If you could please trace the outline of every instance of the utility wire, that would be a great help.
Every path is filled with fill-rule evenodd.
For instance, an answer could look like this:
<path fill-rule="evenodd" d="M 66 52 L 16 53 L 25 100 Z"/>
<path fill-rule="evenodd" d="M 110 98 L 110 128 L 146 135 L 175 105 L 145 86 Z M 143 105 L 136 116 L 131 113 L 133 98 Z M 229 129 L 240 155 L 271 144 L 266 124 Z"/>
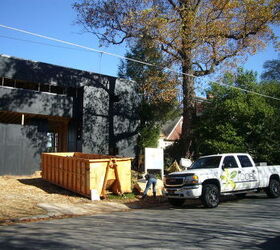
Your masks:
<path fill-rule="evenodd" d="M 41 35 L 37 33 L 30 32 L 25 30 L 12 27 L 1 24 L 0 23 L 0 27 L 8 29 L 27 34 L 45 39 L 65 44 L 87 50 L 95 52 L 102 54 L 110 55 L 111 56 L 116 57 L 130 61 L 131 61 L 145 65 L 154 67 L 158 67 L 159 66 L 153 64 L 142 61 L 127 57 L 112 53 L 104 51 L 99 50 L 85 46 L 74 43 L 59 39 L 47 36 Z M 271 96 L 266 95 L 256 92 L 244 89 L 234 86 L 223 83 L 218 82 L 219 85 L 231 88 L 237 89 L 241 91 L 258 95 L 263 97 L 272 99 L 280 101 L 280 98 L 278 98 Z M 169 68 L 163 68 L 171 72 L 178 74 L 190 76 L 195 78 L 196 76 L 189 74 L 188 74 L 181 72 L 176 71 Z M 72 48 L 66 47 L 58 46 L 37 42 L 33 42 L 35 43 L 57 47 L 61 47 L 63 48 L 70 49 Z M 29 41 L 27 40 L 11 38 L 12 39 L 18 40 Z M 5 38 L 9 38 L 11 37 L 7 37 Z M 1 36 L 4 37 L 6 36 Z"/>
<path fill-rule="evenodd" d="M 12 27 L 1 24 L 0 23 L 0 27 L 1 27 L 12 30 L 27 34 L 38 37 L 53 41 L 69 45 L 95 52 L 104 54 L 123 59 L 130 61 L 131 61 L 145 65 L 155 67 L 157 67 L 157 65 L 156 65 L 138 60 L 131 58 L 108 52 L 99 50 L 85 46 L 74 43 L 59 39 L 47 36 L 42 35 L 37 33 L 30 32 L 25 30 Z M 189 74 L 179 72 L 175 70 L 173 70 L 169 68 L 164 68 L 167 70 L 171 72 L 173 72 L 177 74 L 188 75 L 186 76 L 196 77 L 196 76 Z"/>
<path fill-rule="evenodd" d="M 220 82 L 216 83 L 222 86 L 228 87 L 239 90 L 240 91 L 241 91 L 254 94 L 267 98 L 268 98 L 280 101 L 280 98 L 278 98 L 271 96 L 265 95 L 254 91 L 243 89 L 239 87 L 234 86 L 223 83 L 218 83 Z"/>
<path fill-rule="evenodd" d="M 26 39 L 22 39 L 14 37 L 2 35 L 0 35 L 0 37 L 8 39 L 13 40 L 24 42 L 36 44 L 47 46 L 58 48 L 68 49 L 71 50 L 84 51 L 84 49 L 78 48 L 69 47 L 57 45 L 52 44 L 48 43 L 34 41 Z"/>

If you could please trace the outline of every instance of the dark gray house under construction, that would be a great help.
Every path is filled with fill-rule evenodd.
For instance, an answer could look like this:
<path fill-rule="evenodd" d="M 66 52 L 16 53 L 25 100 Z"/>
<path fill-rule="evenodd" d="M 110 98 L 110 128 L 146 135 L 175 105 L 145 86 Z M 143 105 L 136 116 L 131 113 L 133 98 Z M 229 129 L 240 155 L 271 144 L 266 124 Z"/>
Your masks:
<path fill-rule="evenodd" d="M 134 82 L 113 77 L 49 64 L 20 59 L 0 54 L 0 175 L 23 175 L 31 174 L 40 169 L 40 153 L 45 152 L 78 152 L 129 156 L 133 156 L 137 137 L 138 115 L 137 109 L 139 101 Z"/>

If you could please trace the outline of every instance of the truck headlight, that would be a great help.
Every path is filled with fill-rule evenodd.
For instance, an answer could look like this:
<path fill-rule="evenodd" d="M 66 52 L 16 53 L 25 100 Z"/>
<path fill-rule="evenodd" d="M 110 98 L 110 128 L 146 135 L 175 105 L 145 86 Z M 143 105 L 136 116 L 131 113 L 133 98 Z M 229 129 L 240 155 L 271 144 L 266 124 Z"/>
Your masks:
<path fill-rule="evenodd" d="M 185 184 L 197 184 L 199 181 L 199 179 L 197 175 L 191 175 L 193 176 L 189 176 L 185 177 L 185 181 L 184 179 Z"/>

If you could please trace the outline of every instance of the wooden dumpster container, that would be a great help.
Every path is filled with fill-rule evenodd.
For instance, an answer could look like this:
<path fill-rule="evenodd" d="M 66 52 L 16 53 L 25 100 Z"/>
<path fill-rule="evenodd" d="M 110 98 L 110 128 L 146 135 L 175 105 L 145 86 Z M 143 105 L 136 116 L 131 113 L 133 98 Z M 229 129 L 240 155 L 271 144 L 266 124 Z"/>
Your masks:
<path fill-rule="evenodd" d="M 105 196 L 105 190 L 111 189 L 115 193 L 123 194 L 121 193 L 131 192 L 131 162 L 132 158 L 125 158 L 113 156 L 93 154 L 87 154 L 76 152 L 67 153 L 43 153 L 41 156 L 41 162 L 42 178 L 54 184 L 82 195 L 90 198 L 92 190 L 96 192 L 101 196 Z"/>

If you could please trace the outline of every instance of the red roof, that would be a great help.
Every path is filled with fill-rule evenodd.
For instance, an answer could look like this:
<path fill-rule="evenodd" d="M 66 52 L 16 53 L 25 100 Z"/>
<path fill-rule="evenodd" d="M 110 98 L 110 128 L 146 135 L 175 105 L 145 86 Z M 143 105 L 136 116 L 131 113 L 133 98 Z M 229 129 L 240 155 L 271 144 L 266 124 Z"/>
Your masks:
<path fill-rule="evenodd" d="M 182 132 L 182 127 L 183 117 L 180 117 L 180 118 L 170 132 L 166 137 L 165 139 L 168 140 L 174 141 L 180 139 L 180 136 Z"/>

